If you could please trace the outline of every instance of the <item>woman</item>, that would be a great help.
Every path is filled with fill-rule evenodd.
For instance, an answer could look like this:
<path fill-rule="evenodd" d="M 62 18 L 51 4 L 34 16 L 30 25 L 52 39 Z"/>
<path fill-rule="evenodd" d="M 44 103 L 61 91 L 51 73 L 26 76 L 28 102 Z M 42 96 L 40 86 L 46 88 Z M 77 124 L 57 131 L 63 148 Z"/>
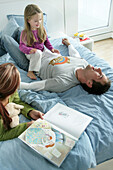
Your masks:
<path fill-rule="evenodd" d="M 31 125 L 34 121 L 27 122 L 19 124 L 19 125 L 14 128 L 10 129 L 10 124 L 12 120 L 9 116 L 9 114 L 5 107 L 9 102 L 14 102 L 14 103 L 23 105 L 24 107 L 21 112 L 26 118 L 31 119 L 31 118 L 35 120 L 39 118 L 43 119 L 43 113 L 33 109 L 32 107 L 25 103 L 20 100 L 17 90 L 20 84 L 20 76 L 19 72 L 15 66 L 11 63 L 7 63 L 0 65 L 0 141 L 16 138 L 17 137 Z"/>

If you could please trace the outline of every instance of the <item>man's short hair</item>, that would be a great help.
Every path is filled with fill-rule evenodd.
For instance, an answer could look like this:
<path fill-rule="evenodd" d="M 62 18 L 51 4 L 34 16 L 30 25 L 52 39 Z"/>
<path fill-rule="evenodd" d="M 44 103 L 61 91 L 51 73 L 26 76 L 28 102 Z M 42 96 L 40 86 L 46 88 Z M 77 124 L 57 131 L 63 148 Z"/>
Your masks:
<path fill-rule="evenodd" d="M 93 80 L 92 88 L 88 87 L 85 83 L 80 83 L 84 90 L 88 92 L 89 94 L 93 94 L 100 95 L 106 92 L 107 92 L 111 85 L 111 82 L 108 78 L 108 82 L 103 85 L 99 82 L 97 82 Z"/>

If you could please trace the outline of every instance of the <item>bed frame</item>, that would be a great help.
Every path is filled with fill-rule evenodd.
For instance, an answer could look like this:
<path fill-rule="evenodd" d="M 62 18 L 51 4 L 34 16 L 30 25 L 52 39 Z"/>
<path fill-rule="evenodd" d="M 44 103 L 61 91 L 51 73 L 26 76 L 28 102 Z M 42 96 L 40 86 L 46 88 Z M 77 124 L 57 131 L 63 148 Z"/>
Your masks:
<path fill-rule="evenodd" d="M 42 10 L 44 12 L 47 14 L 47 24 L 49 33 L 59 32 L 63 32 L 69 35 L 72 35 L 76 30 L 77 32 L 77 27 L 75 23 L 76 22 L 73 22 L 71 23 L 72 20 L 76 20 L 76 15 L 71 16 L 71 21 L 69 14 L 71 15 L 69 11 L 69 9 L 77 11 L 77 2 L 74 1 L 76 0 L 70 0 L 73 2 L 71 2 L 67 0 L 46 0 L 48 1 L 42 0 L 38 0 L 38 3 L 37 0 L 21 0 L 17 1 L 13 0 L 0 0 L 0 16 L 3 16 L 1 17 L 0 18 L 0 31 L 4 28 L 8 21 L 6 17 L 7 14 L 16 14 L 20 15 L 23 14 L 25 6 L 32 3 L 35 4 L 37 4 Z M 109 160 L 104 163 L 101 164 L 96 167 L 95 170 L 111 170 L 111 167 L 113 167 L 113 160 Z M 71 28 L 68 28 L 70 27 L 71 24 Z M 69 27 L 67 26 L 69 25 Z"/>

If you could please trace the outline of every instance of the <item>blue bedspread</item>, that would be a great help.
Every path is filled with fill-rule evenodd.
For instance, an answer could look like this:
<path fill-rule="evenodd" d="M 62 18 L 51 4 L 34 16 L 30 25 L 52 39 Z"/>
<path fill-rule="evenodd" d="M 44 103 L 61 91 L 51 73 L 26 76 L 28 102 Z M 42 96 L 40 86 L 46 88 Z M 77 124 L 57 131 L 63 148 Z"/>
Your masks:
<path fill-rule="evenodd" d="M 62 93 L 51 93 L 46 91 L 36 92 L 29 90 L 20 90 L 19 93 L 21 99 L 31 105 L 35 108 L 45 113 L 58 102 L 59 102 L 79 111 L 83 113 L 93 117 L 92 121 L 85 131 L 81 136 L 79 140 L 74 147 L 63 163 L 59 169 L 33 150 L 17 138 L 15 139 L 3 142 L 0 142 L 0 169 L 3 170 L 58 170 L 56 169 L 65 170 L 86 170 L 89 168 L 94 167 L 98 164 L 107 160 L 113 158 L 113 84 L 110 89 L 107 93 L 100 96 L 88 94 L 86 91 L 84 91 L 80 85 L 72 88 Z M 70 37 L 70 41 L 79 52 L 81 56 L 87 60 L 88 62 L 94 66 L 100 67 L 105 74 L 113 81 L 113 70 L 104 60 L 99 58 L 92 52 L 86 48 L 77 43 L 72 39 Z M 53 43 L 54 48 L 59 49 L 62 55 L 68 55 L 67 48 L 61 44 L 61 38 L 51 40 L 52 45 Z M 10 56 L 7 54 L 0 58 L 0 64 L 7 62 L 12 62 L 16 64 Z M 31 80 L 27 76 L 27 72 L 26 72 L 18 67 L 21 74 L 22 81 L 31 82 Z M 21 115 L 20 115 L 20 123 L 28 120 Z"/>

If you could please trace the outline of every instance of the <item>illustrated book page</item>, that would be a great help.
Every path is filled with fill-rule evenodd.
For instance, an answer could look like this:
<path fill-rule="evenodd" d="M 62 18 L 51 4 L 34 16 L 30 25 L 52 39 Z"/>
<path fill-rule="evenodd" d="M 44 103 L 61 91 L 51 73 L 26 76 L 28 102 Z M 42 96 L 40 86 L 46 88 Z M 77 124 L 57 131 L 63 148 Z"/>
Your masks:
<path fill-rule="evenodd" d="M 63 132 L 63 131 L 58 128 L 45 120 L 39 119 L 33 123 L 30 127 L 19 136 L 19 140 L 20 139 L 25 143 L 28 145 L 37 152 L 54 164 L 59 167 L 67 156 L 70 151 L 73 147 L 75 145 L 76 141 L 71 138 L 64 133 Z"/>

